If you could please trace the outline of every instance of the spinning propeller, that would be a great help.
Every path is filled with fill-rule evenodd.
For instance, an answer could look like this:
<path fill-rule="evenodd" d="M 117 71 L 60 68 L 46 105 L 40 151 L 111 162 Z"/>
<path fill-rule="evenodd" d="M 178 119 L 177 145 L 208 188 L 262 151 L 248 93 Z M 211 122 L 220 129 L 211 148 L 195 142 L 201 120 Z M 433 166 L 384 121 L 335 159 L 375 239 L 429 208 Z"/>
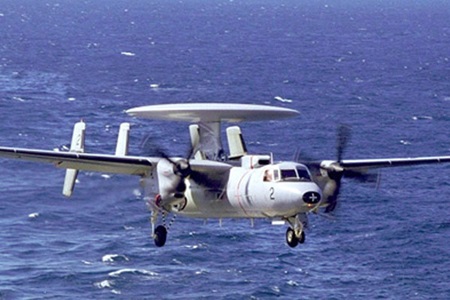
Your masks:
<path fill-rule="evenodd" d="M 149 156 L 153 155 L 163 158 L 158 162 L 157 170 L 159 178 L 158 183 L 163 205 L 170 203 L 174 203 L 181 199 L 184 199 L 187 187 L 186 184 L 186 179 L 189 179 L 199 185 L 208 186 L 212 187 L 217 185 L 217 182 L 210 178 L 198 168 L 198 162 L 193 168 L 191 165 L 192 159 L 198 147 L 191 146 L 186 153 L 180 157 L 169 156 L 168 152 L 164 149 L 149 136 L 147 136 L 141 144 L 142 153 Z"/>
<path fill-rule="evenodd" d="M 373 182 L 377 179 L 377 175 L 355 170 L 346 169 L 343 163 L 343 158 L 351 137 L 351 128 L 347 125 L 340 125 L 337 130 L 336 151 L 337 158 L 336 161 L 308 162 L 305 163 L 310 169 L 321 170 L 321 174 L 325 173 L 327 177 L 324 181 L 323 187 L 324 201 L 328 204 L 325 209 L 325 213 L 333 212 L 336 209 L 338 197 L 341 189 L 341 182 L 343 177 L 356 180 L 363 182 Z"/>
<path fill-rule="evenodd" d="M 351 130 L 349 126 L 343 124 L 338 127 L 337 136 L 337 161 L 327 165 L 321 165 L 320 167 L 327 172 L 330 181 L 325 186 L 326 190 L 328 186 L 328 191 L 324 191 L 328 205 L 325 209 L 325 213 L 333 212 L 336 209 L 338 196 L 341 188 L 341 179 L 344 177 L 362 182 L 373 182 L 378 180 L 378 175 L 356 170 L 346 169 L 343 163 L 343 157 L 351 137 Z"/>
<path fill-rule="evenodd" d="M 337 142 L 336 146 L 337 152 L 337 161 L 332 163 L 327 166 L 322 166 L 320 167 L 326 171 L 330 181 L 326 183 L 324 190 L 326 202 L 329 204 L 325 209 L 325 212 L 328 213 L 334 211 L 337 205 L 337 199 L 340 192 L 341 185 L 341 181 L 343 177 L 346 173 L 345 169 L 341 165 L 343 155 L 350 139 L 351 132 L 349 127 L 345 125 L 340 125 L 338 129 L 337 136 Z M 354 178 L 358 178 L 357 174 L 352 174 L 357 176 Z"/>

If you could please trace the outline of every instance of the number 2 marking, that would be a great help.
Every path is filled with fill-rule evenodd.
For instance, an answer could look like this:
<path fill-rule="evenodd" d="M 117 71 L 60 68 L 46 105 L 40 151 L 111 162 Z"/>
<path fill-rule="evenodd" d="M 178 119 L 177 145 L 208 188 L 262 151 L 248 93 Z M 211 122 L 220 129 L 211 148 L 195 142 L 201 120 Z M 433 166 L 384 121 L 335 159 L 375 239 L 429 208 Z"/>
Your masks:
<path fill-rule="evenodd" d="M 274 187 L 271 187 L 269 190 L 269 194 L 270 200 L 275 200 L 274 193 Z"/>

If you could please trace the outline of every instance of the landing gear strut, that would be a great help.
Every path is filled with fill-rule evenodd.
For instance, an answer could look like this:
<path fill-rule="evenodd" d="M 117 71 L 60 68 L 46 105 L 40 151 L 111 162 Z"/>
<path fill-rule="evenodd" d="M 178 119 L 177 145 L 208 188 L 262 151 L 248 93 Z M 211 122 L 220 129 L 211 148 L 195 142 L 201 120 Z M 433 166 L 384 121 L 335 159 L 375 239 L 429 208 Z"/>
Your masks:
<path fill-rule="evenodd" d="M 176 215 L 174 214 L 169 222 L 166 226 L 166 218 L 170 212 L 164 209 L 160 204 L 161 202 L 161 196 L 157 195 L 154 201 L 148 199 L 147 205 L 151 211 L 151 215 L 150 220 L 154 242 L 157 247 L 162 247 L 165 245 L 167 238 L 167 234 L 170 227 L 176 219 Z M 156 226 L 158 219 L 159 214 L 162 218 L 162 225 Z"/>

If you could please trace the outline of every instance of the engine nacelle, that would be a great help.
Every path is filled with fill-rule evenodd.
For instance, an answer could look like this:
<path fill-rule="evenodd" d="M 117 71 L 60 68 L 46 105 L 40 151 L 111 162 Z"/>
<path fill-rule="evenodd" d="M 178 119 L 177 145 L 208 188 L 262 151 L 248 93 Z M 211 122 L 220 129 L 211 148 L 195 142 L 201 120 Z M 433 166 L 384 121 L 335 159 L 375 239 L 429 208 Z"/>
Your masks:
<path fill-rule="evenodd" d="M 159 188 L 159 193 L 161 197 L 160 206 L 165 207 L 169 205 L 176 205 L 183 201 L 184 201 L 186 188 L 185 177 L 182 176 L 174 163 L 168 160 L 164 159 L 159 161 L 157 167 L 158 182 Z M 175 163 L 179 162 L 176 159 Z"/>

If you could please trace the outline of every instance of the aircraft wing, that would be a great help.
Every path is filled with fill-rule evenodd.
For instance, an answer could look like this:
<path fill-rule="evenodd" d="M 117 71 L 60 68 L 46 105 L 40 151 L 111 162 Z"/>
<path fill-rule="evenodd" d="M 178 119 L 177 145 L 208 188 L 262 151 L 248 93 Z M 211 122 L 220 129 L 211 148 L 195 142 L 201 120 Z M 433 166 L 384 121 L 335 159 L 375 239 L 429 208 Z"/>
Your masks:
<path fill-rule="evenodd" d="M 121 156 L 102 154 L 79 153 L 73 152 L 61 152 L 46 150 L 30 149 L 16 148 L 0 147 L 0 157 L 19 159 L 37 162 L 49 163 L 59 168 L 91 171 L 109 173 L 127 174 L 132 175 L 144 176 L 153 170 L 160 158 L 153 158 L 130 156 Z"/>
<path fill-rule="evenodd" d="M 390 167 L 410 166 L 427 164 L 446 163 L 450 163 L 450 156 L 435 156 L 433 157 L 426 157 L 404 158 L 376 159 L 365 159 L 347 160 L 343 160 L 338 164 L 342 167 L 347 170 L 362 171 L 366 171 L 372 169 Z"/>

